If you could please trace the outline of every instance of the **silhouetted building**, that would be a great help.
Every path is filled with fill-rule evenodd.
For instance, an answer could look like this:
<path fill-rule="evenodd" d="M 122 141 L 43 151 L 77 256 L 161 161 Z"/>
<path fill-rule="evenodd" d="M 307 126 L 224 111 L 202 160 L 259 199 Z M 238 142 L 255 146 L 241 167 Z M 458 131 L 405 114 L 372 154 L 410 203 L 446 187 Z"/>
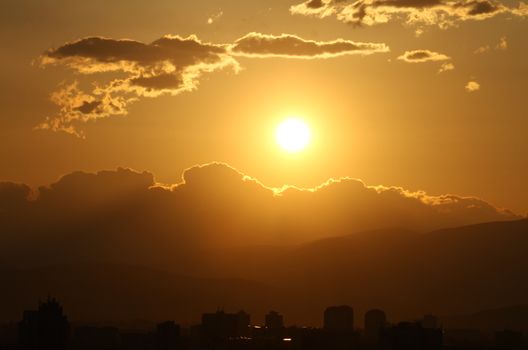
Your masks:
<path fill-rule="evenodd" d="M 439 322 L 437 317 L 431 314 L 427 314 L 425 315 L 424 316 L 422 322 L 421 322 L 423 327 L 426 328 L 434 329 L 439 327 Z"/>
<path fill-rule="evenodd" d="M 216 338 L 239 337 L 248 335 L 250 331 L 249 327 L 250 319 L 250 315 L 242 311 L 233 314 L 222 311 L 218 311 L 215 313 L 207 313 L 202 315 L 202 319 L 201 328 L 203 335 L 210 337 Z"/>
<path fill-rule="evenodd" d="M 95 327 L 86 326 L 75 328 L 73 334 L 73 345 L 76 350 L 90 350 L 94 349 L 101 350 L 110 350 L 119 349 L 121 345 L 121 340 L 119 330 L 114 327 Z"/>
<path fill-rule="evenodd" d="M 121 334 L 121 341 L 123 350 L 152 350 L 154 342 L 154 334 L 151 332 L 131 331 L 133 332 L 126 332 Z"/>
<path fill-rule="evenodd" d="M 17 346 L 18 340 L 19 327 L 17 323 L 8 323 L 10 324 L 0 325 L 0 349 L 7 349 L 5 350 L 13 349 Z"/>
<path fill-rule="evenodd" d="M 381 310 L 377 309 L 373 309 L 366 312 L 364 321 L 365 325 L 365 335 L 368 340 L 375 341 L 379 339 L 381 331 L 386 325 L 386 317 L 385 313 Z"/>
<path fill-rule="evenodd" d="M 250 327 L 249 329 L 250 323 L 250 315 L 244 311 L 242 310 L 236 314 L 237 316 L 237 335 L 240 336 L 246 336 L 251 333 L 250 332 Z"/>
<path fill-rule="evenodd" d="M 156 344 L 156 350 L 168 350 L 177 348 L 179 343 L 180 333 L 180 327 L 172 321 L 167 321 L 157 325 L 155 338 Z"/>
<path fill-rule="evenodd" d="M 270 311 L 265 317 L 265 324 L 266 328 L 271 329 L 280 329 L 284 327 L 283 317 L 284 316 L 275 311 Z"/>
<path fill-rule="evenodd" d="M 344 350 L 359 349 L 359 333 L 350 329 L 335 331 L 337 330 L 317 329 L 303 329 L 300 336 L 300 348 L 303 350 Z"/>
<path fill-rule="evenodd" d="M 380 342 L 382 350 L 438 350 L 442 349 L 443 339 L 443 334 L 441 329 L 435 329 L 425 328 L 419 323 L 403 322 L 395 326 L 382 329 Z"/>
<path fill-rule="evenodd" d="M 19 326 L 19 343 L 21 348 L 25 350 L 33 349 L 46 350 L 58 350 L 65 349 L 69 346 L 70 332 L 70 326 L 67 318 L 63 313 L 62 307 L 54 298 L 48 298 L 46 302 L 39 303 L 39 308 L 35 312 L 34 310 L 24 311 L 22 320 Z"/>
<path fill-rule="evenodd" d="M 349 306 L 343 305 L 341 306 L 335 306 L 329 307 L 325 310 L 324 315 L 324 329 L 334 331 L 346 331 L 353 330 L 354 322 L 354 316 L 353 309 Z"/>
<path fill-rule="evenodd" d="M 477 329 L 445 329 L 443 335 L 443 344 L 446 348 L 451 349 L 461 349 L 466 350 L 477 349 L 481 349 L 485 347 L 489 347 L 493 340 L 492 335 Z"/>

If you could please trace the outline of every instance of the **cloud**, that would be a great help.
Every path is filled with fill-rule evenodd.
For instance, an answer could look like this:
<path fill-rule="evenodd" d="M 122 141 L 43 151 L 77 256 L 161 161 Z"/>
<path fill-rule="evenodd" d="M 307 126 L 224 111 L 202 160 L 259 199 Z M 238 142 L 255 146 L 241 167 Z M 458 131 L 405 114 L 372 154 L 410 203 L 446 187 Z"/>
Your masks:
<path fill-rule="evenodd" d="M 91 37 L 78 40 L 47 51 L 40 59 L 42 66 L 63 64 L 83 74 L 106 73 L 113 72 L 125 74 L 125 78 L 117 78 L 101 84 L 97 83 L 92 91 L 88 93 L 81 90 L 77 82 L 61 86 L 50 98 L 61 109 L 58 116 L 46 118 L 37 128 L 58 131 L 64 131 L 81 137 L 83 133 L 76 128 L 76 124 L 116 115 L 127 115 L 129 105 L 140 97 L 155 97 L 166 94 L 175 95 L 196 89 L 199 83 L 199 78 L 205 73 L 229 67 L 238 70 L 238 64 L 229 54 L 225 45 L 218 45 L 202 42 L 195 36 L 184 37 L 176 36 L 165 36 L 149 44 L 131 40 L 118 40 L 99 37 Z"/>
<path fill-rule="evenodd" d="M 507 50 L 508 46 L 507 38 L 505 37 L 501 37 L 499 42 L 496 46 L 495 48 L 498 50 Z"/>
<path fill-rule="evenodd" d="M 414 50 L 412 51 L 406 51 L 405 53 L 398 57 L 398 59 L 409 63 L 420 63 L 427 62 L 444 61 L 452 59 L 448 56 L 435 52 L 427 50 Z"/>
<path fill-rule="evenodd" d="M 481 222 L 509 220 L 519 218 L 515 214 L 495 207 L 478 198 L 449 195 L 431 195 L 390 186 L 368 186 L 359 180 L 350 178 L 333 179 L 315 188 L 301 189 L 293 187 L 271 188 L 225 164 L 213 163 L 187 169 L 183 174 L 181 182 L 173 185 L 156 184 L 153 174 L 123 168 L 95 173 L 75 172 L 65 176 L 49 186 L 39 188 L 37 196 L 32 196 L 28 186 L 8 183 L 0 183 L 0 218 L 0 252 L 6 260 L 40 259 L 47 264 L 64 263 L 73 260 L 98 260 L 138 263 L 168 260 L 185 253 L 188 248 L 298 243 L 331 236 L 343 235 L 366 230 L 399 227 L 423 231 Z M 24 250 L 22 255 L 14 246 Z"/>
<path fill-rule="evenodd" d="M 455 68 L 454 64 L 450 62 L 446 63 L 443 63 L 440 68 L 438 72 L 439 73 L 441 73 L 449 71 L 456 69 Z"/>
<path fill-rule="evenodd" d="M 60 86 L 58 90 L 52 94 L 51 99 L 60 109 L 58 116 L 45 118 L 36 128 L 57 131 L 63 131 L 82 137 L 83 133 L 76 128 L 76 124 L 116 115 L 127 115 L 128 105 L 141 97 L 155 97 L 165 94 L 176 95 L 185 91 L 191 91 L 197 87 L 199 77 L 204 73 L 228 67 L 237 68 L 237 63 L 228 54 L 225 47 L 202 42 L 194 36 L 184 38 L 177 36 L 166 36 L 150 44 L 129 40 L 118 40 L 96 37 L 81 39 L 47 51 L 41 58 L 42 66 L 63 64 L 83 74 L 89 74 L 111 72 L 119 72 L 127 74 L 125 79 L 115 79 L 103 84 L 99 84 L 89 93 L 82 91 L 77 82 Z"/>
<path fill-rule="evenodd" d="M 333 41 L 319 42 L 311 40 L 305 40 L 297 36 L 288 34 L 284 34 L 276 36 L 252 32 L 237 40 L 231 49 L 234 55 L 249 57 L 265 58 L 269 57 L 298 58 L 312 59 L 317 58 L 332 58 L 347 55 L 367 55 L 375 53 L 384 53 L 389 51 L 389 47 L 383 43 L 365 43 L 339 39 Z"/>
<path fill-rule="evenodd" d="M 211 25 L 212 24 L 218 21 L 223 15 L 223 11 L 221 11 L 213 15 L 208 18 L 207 23 Z"/>
<path fill-rule="evenodd" d="M 32 190 L 28 185 L 8 182 L 0 182 L 0 217 L 9 213 L 14 209 L 19 209 L 23 207 L 30 201 L 32 194 Z"/>
<path fill-rule="evenodd" d="M 475 21 L 488 19 L 501 14 L 520 17 L 528 17 L 528 5 L 521 1 L 517 7 L 509 7 L 500 2 L 491 0 L 309 0 L 290 7 L 290 13 L 322 18 L 334 15 L 338 20 L 355 25 L 371 26 L 396 20 L 401 20 L 408 25 L 420 25 L 437 26 L 444 29 L 458 24 L 462 22 L 471 20 Z"/>
<path fill-rule="evenodd" d="M 474 92 L 480 90 L 480 86 L 481 87 L 479 83 L 475 81 L 469 81 L 465 86 L 466 91 L 470 92 Z"/>
<path fill-rule="evenodd" d="M 84 138 L 83 131 L 78 129 L 79 124 L 128 113 L 129 105 L 140 98 L 167 95 L 175 95 L 194 90 L 198 87 L 200 79 L 204 74 L 228 68 L 238 72 L 240 68 L 237 56 L 259 57 L 309 58 L 313 59 L 334 57 L 352 54 L 369 54 L 389 51 L 388 47 L 382 43 L 358 43 L 341 39 L 327 42 L 319 42 L 303 39 L 293 35 L 284 34 L 277 36 L 254 33 L 250 33 L 231 44 L 215 44 L 204 42 L 193 35 L 186 37 L 168 35 L 148 44 L 133 40 L 90 37 L 71 42 L 45 52 L 40 58 L 40 66 L 62 65 L 95 79 L 89 91 L 83 91 L 80 82 L 64 83 L 51 95 L 51 99 L 59 108 L 59 115 L 45 118 L 35 129 L 62 131 Z"/>
<path fill-rule="evenodd" d="M 501 37 L 499 41 L 494 47 L 495 50 L 501 50 L 503 51 L 508 49 L 508 43 L 507 39 L 505 36 Z M 490 45 L 485 45 L 478 48 L 473 52 L 476 54 L 480 54 L 488 52 L 492 49 Z"/>
<path fill-rule="evenodd" d="M 489 45 L 484 45 L 486 46 L 482 46 L 478 48 L 474 51 L 474 54 L 480 54 L 488 52 L 491 49 Z"/>

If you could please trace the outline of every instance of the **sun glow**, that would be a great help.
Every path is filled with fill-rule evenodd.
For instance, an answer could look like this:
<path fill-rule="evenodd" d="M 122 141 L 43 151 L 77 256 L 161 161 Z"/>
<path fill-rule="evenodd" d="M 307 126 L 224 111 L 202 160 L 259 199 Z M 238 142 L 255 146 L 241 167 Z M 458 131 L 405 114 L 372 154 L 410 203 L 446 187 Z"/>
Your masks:
<path fill-rule="evenodd" d="M 302 120 L 297 118 L 288 118 L 279 124 L 276 130 L 276 140 L 279 146 L 284 150 L 291 153 L 299 152 L 305 149 L 309 145 L 311 137 L 310 129 L 306 123 Z"/>

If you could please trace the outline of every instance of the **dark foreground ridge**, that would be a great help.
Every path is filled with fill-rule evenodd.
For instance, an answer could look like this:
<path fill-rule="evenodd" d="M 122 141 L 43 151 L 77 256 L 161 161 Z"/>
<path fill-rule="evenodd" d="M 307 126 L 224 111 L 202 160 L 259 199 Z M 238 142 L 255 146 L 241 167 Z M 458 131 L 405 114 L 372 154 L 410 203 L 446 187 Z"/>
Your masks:
<path fill-rule="evenodd" d="M 164 321 L 152 326 L 121 327 L 99 324 L 72 324 L 56 299 L 48 297 L 46 301 L 39 302 L 38 310 L 24 310 L 21 322 L 6 325 L 1 328 L 0 339 L 1 349 L 12 350 L 161 350 L 236 349 L 319 350 L 330 349 L 401 350 L 480 349 L 507 350 L 528 349 L 528 336 L 521 331 L 509 330 L 487 332 L 475 329 L 448 329 L 441 326 L 438 318 L 433 315 L 426 315 L 419 320 L 402 322 L 395 324 L 388 322 L 385 312 L 376 308 L 364 313 L 364 328 L 356 328 L 353 308 L 346 305 L 327 307 L 323 315 L 323 328 L 286 326 L 283 315 L 273 310 L 265 315 L 264 324 L 258 325 L 251 322 L 251 315 L 242 310 L 235 313 L 229 313 L 222 310 L 201 315 L 201 323 L 184 328 L 172 321 Z"/>

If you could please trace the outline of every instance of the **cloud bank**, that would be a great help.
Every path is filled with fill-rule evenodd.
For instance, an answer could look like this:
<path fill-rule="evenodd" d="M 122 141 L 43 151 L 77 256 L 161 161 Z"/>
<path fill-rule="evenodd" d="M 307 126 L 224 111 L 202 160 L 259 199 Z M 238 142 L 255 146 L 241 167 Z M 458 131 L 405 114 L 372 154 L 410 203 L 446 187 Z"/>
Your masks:
<path fill-rule="evenodd" d="M 75 172 L 64 176 L 56 182 L 33 193 L 27 185 L 0 182 L 0 252 L 7 261 L 17 261 L 21 264 L 29 264 L 38 260 L 47 264 L 85 261 L 114 260 L 139 264 L 166 261 L 187 251 L 209 248 L 266 244 L 284 244 L 305 242 L 316 239 L 349 234 L 360 231 L 397 227 L 425 231 L 481 222 L 510 220 L 520 218 L 509 211 L 497 208 L 478 198 L 449 195 L 432 196 L 424 192 L 412 192 L 399 187 L 365 185 L 362 181 L 349 178 L 333 179 L 311 190 L 288 187 L 280 189 L 271 188 L 225 164 L 213 163 L 185 170 L 180 183 L 173 185 L 156 184 L 153 174 L 124 169 L 94 173 Z"/>
<path fill-rule="evenodd" d="M 334 16 L 340 21 L 356 25 L 371 26 L 396 20 L 400 20 L 409 25 L 437 26 L 444 29 L 450 27 L 455 26 L 464 21 L 481 21 L 501 15 L 524 18 L 528 17 L 528 5 L 520 1 L 517 7 L 510 7 L 498 1 L 488 0 L 308 0 L 290 8 L 290 13 L 321 18 Z"/>
<path fill-rule="evenodd" d="M 59 115 L 45 118 L 36 128 L 57 131 L 63 131 L 80 137 L 84 134 L 78 128 L 78 124 L 118 115 L 126 115 L 130 104 L 144 97 L 157 97 L 163 95 L 177 95 L 181 93 L 194 90 L 198 87 L 200 79 L 204 74 L 228 68 L 238 73 L 240 67 L 236 57 L 274 57 L 316 59 L 355 54 L 367 55 L 373 53 L 390 51 L 384 43 L 362 43 L 339 39 L 334 41 L 320 42 L 303 39 L 294 35 L 284 34 L 275 36 L 258 33 L 250 33 L 231 44 L 215 44 L 204 42 L 193 35 L 186 37 L 168 35 L 148 44 L 133 40 L 90 37 L 77 40 L 47 51 L 40 58 L 40 66 L 60 65 L 65 66 L 82 74 L 94 77 L 94 88 L 87 92 L 83 91 L 77 82 L 62 85 L 52 94 L 51 99 L 59 108 Z M 113 77 L 101 80 L 108 76 Z"/>

